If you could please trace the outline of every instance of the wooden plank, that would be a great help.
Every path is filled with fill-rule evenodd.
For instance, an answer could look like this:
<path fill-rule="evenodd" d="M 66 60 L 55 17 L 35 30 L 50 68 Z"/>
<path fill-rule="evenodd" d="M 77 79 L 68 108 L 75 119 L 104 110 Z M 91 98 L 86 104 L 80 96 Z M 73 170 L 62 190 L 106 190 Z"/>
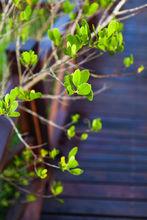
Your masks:
<path fill-rule="evenodd" d="M 80 166 L 84 168 L 82 169 L 89 170 L 105 171 L 110 172 L 108 171 L 117 172 L 130 172 L 128 173 L 135 172 L 147 172 L 147 164 L 137 163 L 133 163 L 130 161 L 127 163 L 121 162 L 117 162 L 117 166 L 115 162 L 111 161 L 97 161 L 93 163 L 93 161 L 85 160 L 80 160 Z"/>
<path fill-rule="evenodd" d="M 145 220 L 145 218 L 124 218 L 118 217 L 116 218 L 115 216 L 111 217 L 105 217 L 101 216 L 93 217 L 92 215 L 90 216 L 80 215 L 82 216 L 76 215 L 59 215 L 61 214 L 57 215 L 44 214 L 41 216 L 41 220 Z"/>
<path fill-rule="evenodd" d="M 147 150 L 146 146 L 142 147 L 139 146 L 135 147 L 132 145 L 134 144 L 122 145 L 120 141 L 120 144 L 116 144 L 110 143 L 106 145 L 102 143 L 101 142 L 100 144 L 98 139 L 97 142 L 91 142 L 91 144 L 89 140 L 88 140 L 86 144 L 86 142 L 80 145 L 80 152 L 81 154 L 86 151 L 88 153 L 93 153 L 97 154 L 102 153 L 108 153 L 126 155 L 132 155 L 130 156 L 137 155 L 147 155 Z"/>
<path fill-rule="evenodd" d="M 136 200 L 146 200 L 147 198 L 147 186 L 144 187 L 140 186 L 134 186 L 114 185 L 110 185 L 108 184 L 104 185 L 98 184 L 100 185 L 89 183 L 79 183 L 63 182 L 64 190 L 63 195 L 64 197 L 81 198 L 102 199 L 100 198 L 111 199 L 121 199 L 121 200 L 125 199 L 138 201 Z"/>
<path fill-rule="evenodd" d="M 64 200 L 64 204 L 60 204 L 59 202 L 54 200 L 50 201 L 46 201 L 43 208 L 43 213 L 58 213 L 65 214 L 63 213 L 70 214 L 74 214 L 79 215 L 77 214 L 91 215 L 89 214 L 95 215 L 99 215 L 112 216 L 133 217 L 138 217 L 142 218 L 143 217 L 147 217 L 147 215 L 146 202 L 138 202 L 134 201 L 132 202 L 125 200 L 126 201 L 112 200 L 107 200 L 77 199 L 65 198 Z"/>
<path fill-rule="evenodd" d="M 89 137 L 86 142 L 82 142 L 84 143 L 80 145 L 83 146 L 88 147 L 89 145 L 88 143 L 90 143 L 90 145 L 96 145 L 98 144 L 100 148 L 101 145 L 106 147 L 113 146 L 111 145 L 117 146 L 121 144 L 122 148 L 133 146 L 136 149 L 146 149 L 147 143 L 147 137 L 143 139 L 139 139 L 134 137 L 128 138 L 123 138 L 112 135 L 109 135 L 107 132 L 107 138 L 102 136 L 101 135 L 101 131 L 97 136 L 93 136 L 89 135 Z"/>
<path fill-rule="evenodd" d="M 130 161 L 135 163 L 147 163 L 147 156 L 145 155 L 146 156 L 140 155 L 135 155 L 131 154 L 129 155 L 114 153 L 116 154 L 110 153 L 112 154 L 108 153 L 102 153 L 100 152 L 96 154 L 95 152 L 84 152 L 83 150 L 82 154 L 79 154 L 78 156 L 79 160 L 83 159 L 84 160 L 93 160 L 93 162 L 98 161 L 112 161 L 116 162 L 116 163 L 120 161 L 125 163 L 126 162 Z"/>
<path fill-rule="evenodd" d="M 81 182 L 89 183 L 106 184 L 116 184 L 133 185 L 147 185 L 147 175 L 146 171 L 145 173 L 139 172 L 141 173 L 135 173 L 134 171 L 130 172 L 115 172 L 109 171 L 111 172 L 106 171 L 102 171 L 92 170 L 85 169 L 84 172 L 85 170 L 84 174 L 81 175 L 76 177 L 68 173 L 66 173 L 56 172 L 56 177 L 62 181 L 66 181 Z M 116 165 L 117 167 L 117 164 Z"/>
<path fill-rule="evenodd" d="M 106 146 L 105 144 L 99 144 L 99 142 L 97 142 L 97 144 L 92 143 L 90 144 L 89 145 L 90 141 L 89 143 L 80 145 L 80 152 L 82 155 L 82 152 L 91 153 L 99 154 L 100 153 L 108 153 L 112 154 L 131 155 L 131 156 L 136 155 L 142 155 L 147 156 L 147 149 L 146 147 L 142 147 L 138 146 L 139 147 L 135 147 L 132 145 L 128 146 L 124 146 L 120 144 L 121 145 L 113 145 L 113 143 Z"/>

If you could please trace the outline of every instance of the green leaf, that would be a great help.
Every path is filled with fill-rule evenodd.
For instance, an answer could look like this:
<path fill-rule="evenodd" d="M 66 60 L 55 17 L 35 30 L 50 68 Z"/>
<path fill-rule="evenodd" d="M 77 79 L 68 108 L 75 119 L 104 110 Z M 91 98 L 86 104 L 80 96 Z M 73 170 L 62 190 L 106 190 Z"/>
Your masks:
<path fill-rule="evenodd" d="M 87 16 L 91 16 L 96 13 L 99 7 L 99 4 L 95 2 L 94 2 L 91 4 L 85 5 L 87 6 L 83 9 L 85 9 L 85 13 Z"/>
<path fill-rule="evenodd" d="M 58 181 L 59 182 L 55 182 L 55 180 L 51 185 L 50 190 L 51 188 L 51 193 L 55 196 L 56 196 L 60 195 L 63 191 L 63 187 L 62 183 Z"/>
<path fill-rule="evenodd" d="M 76 133 L 75 130 L 75 126 L 73 125 L 67 129 L 67 135 L 69 139 L 73 138 L 74 137 Z"/>
<path fill-rule="evenodd" d="M 92 123 L 92 131 L 97 132 L 101 130 L 102 128 L 102 122 L 100 118 L 97 118 L 93 120 Z"/>
<path fill-rule="evenodd" d="M 77 160 L 76 161 L 75 156 L 71 156 L 68 161 L 68 167 L 69 169 L 76 168 L 78 165 L 79 167 L 79 164 Z"/>
<path fill-rule="evenodd" d="M 79 175 L 83 174 L 84 171 L 83 170 L 79 168 L 74 168 L 76 169 L 71 169 L 69 172 L 73 175 Z"/>
<path fill-rule="evenodd" d="M 144 71 L 144 66 L 142 64 L 139 68 L 138 66 L 137 73 L 142 73 L 140 72 Z"/>
<path fill-rule="evenodd" d="M 62 5 L 64 13 L 68 14 L 72 12 L 75 7 L 76 6 L 69 1 L 70 0 L 66 0 L 62 3 L 64 4 Z"/>
<path fill-rule="evenodd" d="M 109 37 L 114 33 L 117 31 L 118 22 L 114 20 L 113 20 L 109 23 L 108 27 L 107 32 L 108 30 L 108 37 Z"/>
<path fill-rule="evenodd" d="M 9 109 L 9 112 L 14 112 L 18 107 L 18 102 L 17 101 L 13 101 Z"/>
<path fill-rule="evenodd" d="M 99 3 L 102 8 L 106 8 L 110 3 L 114 1 L 115 0 L 98 0 Z"/>
<path fill-rule="evenodd" d="M 45 149 L 41 149 L 40 152 L 41 157 L 43 157 L 43 158 L 47 156 L 48 155 L 48 151 Z"/>
<path fill-rule="evenodd" d="M 72 83 L 73 85 L 72 80 L 72 76 L 70 73 L 68 76 L 67 74 L 64 78 L 64 85 L 66 89 L 69 96 L 73 95 L 75 93 Z"/>
<path fill-rule="evenodd" d="M 29 99 L 30 101 L 41 98 L 42 94 L 41 92 L 35 92 L 35 90 L 31 90 L 29 96 L 30 96 Z"/>
<path fill-rule="evenodd" d="M 131 66 L 134 62 L 134 58 L 132 54 L 129 56 L 124 58 L 123 62 L 125 67 L 127 68 Z"/>
<path fill-rule="evenodd" d="M 27 194 L 26 197 L 26 201 L 29 202 L 34 202 L 38 199 L 37 198 L 34 194 L 30 193 L 31 194 Z"/>
<path fill-rule="evenodd" d="M 15 117 L 13 118 L 18 117 L 20 116 L 20 113 L 18 112 L 12 112 L 8 113 L 9 118 L 10 117 Z"/>
<path fill-rule="evenodd" d="M 89 79 L 90 74 L 88 70 L 86 70 L 80 71 L 78 68 L 73 74 L 73 82 L 76 87 L 77 87 L 81 84 L 86 83 Z"/>
<path fill-rule="evenodd" d="M 60 152 L 58 149 L 54 148 L 50 151 L 49 150 L 49 154 L 50 158 L 54 160 Z"/>
<path fill-rule="evenodd" d="M 68 166 L 65 160 L 65 156 L 62 156 L 60 159 L 59 166 L 62 171 L 68 170 Z"/>
<path fill-rule="evenodd" d="M 23 21 L 27 21 L 31 18 L 32 12 L 32 10 L 30 6 L 28 6 L 30 5 L 26 6 L 25 10 L 20 13 L 20 20 Z"/>
<path fill-rule="evenodd" d="M 89 94 L 86 96 L 89 101 L 92 101 L 94 96 L 94 94 L 92 90 L 91 90 Z"/>
<path fill-rule="evenodd" d="M 82 141 L 87 140 L 88 136 L 88 134 L 86 133 L 82 133 L 82 134 L 80 138 Z"/>
<path fill-rule="evenodd" d="M 79 114 L 75 114 L 71 116 L 72 123 L 77 123 L 79 121 L 80 115 Z"/>
<path fill-rule="evenodd" d="M 80 95 L 84 95 L 84 96 L 88 95 L 91 91 L 91 85 L 87 83 L 84 83 L 78 86 L 77 94 L 78 93 Z"/>
<path fill-rule="evenodd" d="M 32 66 L 37 64 L 38 60 L 38 57 L 37 53 L 36 55 L 34 51 L 30 50 L 31 51 L 26 51 L 21 54 L 20 60 L 23 65 L 29 67 L 27 66 Z"/>
<path fill-rule="evenodd" d="M 59 46 L 61 43 L 62 39 L 61 34 L 58 28 L 54 28 L 50 30 L 48 30 L 48 34 L 49 38 L 53 41 L 56 46 Z"/>
<path fill-rule="evenodd" d="M 97 48 L 103 51 L 107 51 L 111 54 L 113 54 L 117 52 L 122 52 L 124 48 L 123 36 L 121 32 L 123 28 L 123 24 L 115 20 L 111 20 L 107 28 L 99 29 L 98 35 L 97 39 L 94 44 L 96 48 Z"/>
<path fill-rule="evenodd" d="M 45 179 L 47 176 L 47 171 L 48 173 L 47 169 L 43 168 L 44 167 L 40 167 L 37 169 L 37 173 L 38 177 L 42 178 L 40 179 Z"/>
<path fill-rule="evenodd" d="M 69 158 L 74 156 L 75 157 L 78 151 L 78 147 L 74 147 L 74 149 L 73 147 L 71 151 L 70 151 L 68 155 L 68 159 L 71 159 Z"/>

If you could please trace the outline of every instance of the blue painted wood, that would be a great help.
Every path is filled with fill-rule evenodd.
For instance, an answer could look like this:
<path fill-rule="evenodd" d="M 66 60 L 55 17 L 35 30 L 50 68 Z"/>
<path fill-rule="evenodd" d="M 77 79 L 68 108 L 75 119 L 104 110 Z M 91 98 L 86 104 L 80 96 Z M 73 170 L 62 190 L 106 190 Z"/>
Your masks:
<path fill-rule="evenodd" d="M 97 219 L 113 220 L 117 219 L 132 220 L 139 219 L 137 220 L 147 219 L 147 213 L 146 209 L 147 203 L 147 113 L 147 105 L 146 101 L 147 91 L 147 71 L 145 70 L 143 74 L 130 77 L 120 77 L 101 79 L 97 80 L 95 79 L 90 81 L 94 84 L 94 90 L 101 88 L 104 83 L 111 88 L 96 97 L 93 102 L 89 104 L 86 100 L 81 100 L 74 103 L 71 109 L 71 113 L 80 112 L 86 117 L 90 118 L 101 117 L 103 121 L 103 130 L 98 134 L 94 134 L 90 135 L 89 140 L 79 144 L 79 154 L 78 156 L 80 164 L 85 170 L 84 174 L 78 177 L 73 176 L 66 173 L 55 172 L 55 176 L 58 180 L 62 180 L 65 186 L 65 192 L 63 196 L 65 200 L 65 204 L 60 204 L 55 201 L 45 201 L 43 211 L 42 220 L 50 219 L 57 220 L 81 220 L 86 219 L 90 220 Z M 135 71 L 138 66 L 142 64 L 146 66 L 147 54 L 147 30 L 146 26 L 147 14 L 146 12 L 127 21 L 124 29 L 126 50 L 121 54 L 113 56 L 105 55 L 97 60 L 88 63 L 84 66 L 92 69 L 95 73 L 104 75 L 123 72 L 125 74 Z M 133 52 L 135 59 L 135 67 L 127 70 L 123 70 L 123 58 Z M 145 0 L 137 1 L 128 1 L 127 7 L 133 7 L 147 2 Z M 68 150 L 77 143 L 76 139 L 71 143 L 67 143 Z M 82 123 L 78 129 L 84 129 Z"/>

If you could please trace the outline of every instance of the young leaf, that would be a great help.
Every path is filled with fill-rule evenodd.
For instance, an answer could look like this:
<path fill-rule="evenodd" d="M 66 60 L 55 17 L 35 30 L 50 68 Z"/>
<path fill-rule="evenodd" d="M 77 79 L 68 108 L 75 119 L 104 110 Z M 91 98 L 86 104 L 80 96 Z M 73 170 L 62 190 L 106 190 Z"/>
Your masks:
<path fill-rule="evenodd" d="M 29 202 L 34 202 L 38 199 L 37 198 L 34 194 L 30 193 L 31 194 L 27 194 L 26 197 L 26 201 Z"/>
<path fill-rule="evenodd" d="M 99 4 L 95 2 L 91 3 L 93 4 L 86 4 L 84 7 L 84 13 L 88 16 L 93 16 L 91 15 L 95 14 L 99 7 Z"/>
<path fill-rule="evenodd" d="M 93 120 L 92 123 L 92 129 L 91 127 L 92 131 L 97 132 L 101 130 L 102 128 L 102 122 L 100 118 L 97 118 Z"/>
<path fill-rule="evenodd" d="M 27 21 L 31 18 L 32 12 L 32 10 L 30 6 L 28 6 L 30 5 L 26 6 L 25 10 L 20 13 L 20 20 L 23 21 Z"/>
<path fill-rule="evenodd" d="M 89 101 L 92 101 L 94 96 L 94 94 L 92 90 L 90 92 L 86 97 Z"/>
<path fill-rule="evenodd" d="M 45 179 L 47 176 L 47 171 L 48 173 L 47 169 L 43 168 L 44 167 L 40 167 L 37 169 L 37 173 L 38 177 L 42 178 L 40 179 Z"/>
<path fill-rule="evenodd" d="M 137 73 L 142 73 L 140 72 L 144 71 L 144 66 L 142 64 L 139 68 L 138 66 Z"/>
<path fill-rule="evenodd" d="M 74 156 L 75 157 L 78 151 L 78 147 L 74 147 L 74 149 L 73 147 L 71 151 L 70 151 L 68 155 L 68 159 L 71 159 L 69 158 Z"/>
<path fill-rule="evenodd" d="M 48 34 L 49 38 L 53 41 L 56 46 L 59 46 L 61 44 L 61 40 L 62 40 L 61 34 L 58 28 L 53 28 L 52 30 L 48 30 Z"/>
<path fill-rule="evenodd" d="M 83 174 L 84 171 L 83 170 L 79 168 L 74 168 L 76 169 L 71 169 L 69 172 L 73 175 L 79 175 Z"/>
<path fill-rule="evenodd" d="M 68 168 L 67 164 L 65 160 L 65 157 L 63 155 L 60 159 L 59 166 L 63 172 L 66 170 L 68 170 Z"/>
<path fill-rule="evenodd" d="M 70 74 L 71 75 L 66 75 L 64 78 L 64 85 L 67 91 L 69 96 L 73 95 L 74 93 L 75 92 L 72 84 L 73 84 L 72 81 L 72 75 Z"/>
<path fill-rule="evenodd" d="M 64 13 L 68 14 L 72 12 L 75 7 L 76 6 L 69 1 L 70 0 L 65 0 L 63 3 L 63 7 L 62 5 Z"/>
<path fill-rule="evenodd" d="M 68 168 L 70 169 L 77 168 L 75 167 L 79 166 L 79 164 L 77 160 L 76 161 L 75 156 L 71 156 L 68 161 Z"/>
<path fill-rule="evenodd" d="M 77 123 L 79 121 L 80 115 L 79 114 L 75 114 L 71 116 L 72 123 Z"/>
<path fill-rule="evenodd" d="M 55 182 L 55 180 L 51 185 L 50 190 L 51 188 L 51 193 L 55 196 L 56 196 L 60 195 L 63 191 L 63 187 L 62 183 L 58 181 L 59 182 Z"/>
<path fill-rule="evenodd" d="M 45 149 L 41 149 L 40 152 L 41 157 L 43 157 L 43 158 L 47 156 L 48 155 L 48 151 Z"/>
<path fill-rule="evenodd" d="M 89 79 L 90 74 L 88 70 L 86 70 L 80 71 L 78 68 L 73 74 L 73 82 L 76 87 L 77 87 L 82 84 L 87 82 Z"/>
<path fill-rule="evenodd" d="M 88 136 L 88 134 L 86 133 L 82 133 L 82 134 L 80 138 L 82 141 L 87 140 Z"/>
<path fill-rule="evenodd" d="M 76 133 L 75 130 L 75 126 L 73 125 L 67 129 L 67 135 L 69 139 L 73 138 L 74 137 Z"/>
<path fill-rule="evenodd" d="M 20 60 L 23 65 L 29 67 L 27 66 L 32 66 L 37 64 L 38 60 L 38 57 L 36 53 L 35 55 L 35 52 L 31 50 L 30 51 L 26 51 L 21 54 Z"/>
<path fill-rule="evenodd" d="M 123 62 L 125 67 L 127 68 L 131 66 L 134 62 L 134 58 L 132 54 L 129 56 L 124 58 Z"/>
<path fill-rule="evenodd" d="M 58 149 L 54 148 L 50 151 L 49 150 L 49 154 L 50 158 L 54 160 L 60 152 Z"/>
<path fill-rule="evenodd" d="M 91 85 L 87 83 L 84 83 L 78 86 L 77 94 L 85 96 L 89 94 L 91 91 Z"/>

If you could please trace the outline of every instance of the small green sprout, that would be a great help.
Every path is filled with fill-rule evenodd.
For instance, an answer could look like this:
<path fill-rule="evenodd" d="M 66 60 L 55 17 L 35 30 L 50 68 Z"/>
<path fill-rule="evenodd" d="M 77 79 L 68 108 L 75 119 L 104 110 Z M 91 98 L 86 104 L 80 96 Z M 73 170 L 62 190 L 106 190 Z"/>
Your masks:
<path fill-rule="evenodd" d="M 70 56 L 70 57 L 74 58 L 76 57 L 79 50 L 84 46 L 90 43 L 91 36 L 90 33 L 90 29 L 88 24 L 86 20 L 82 20 L 81 25 L 77 24 L 76 29 L 76 34 L 74 35 L 68 35 L 66 41 L 67 41 L 65 50 L 65 54 Z"/>
<path fill-rule="evenodd" d="M 124 45 L 122 31 L 123 27 L 122 23 L 119 22 L 115 20 L 112 20 L 106 28 L 100 29 L 98 33 L 98 37 L 96 42 L 94 42 L 95 47 L 103 51 L 107 51 L 111 54 L 113 54 L 117 52 L 122 52 L 124 49 Z"/>
<path fill-rule="evenodd" d="M 31 51 L 26 51 L 21 54 L 20 60 L 23 65 L 27 67 L 36 65 L 38 61 L 38 56 L 34 51 L 30 50 Z"/>
<path fill-rule="evenodd" d="M 52 183 L 50 188 L 51 192 L 54 196 L 58 196 L 59 195 L 63 192 L 63 187 L 62 183 L 58 181 L 59 182 L 53 181 L 53 183 Z"/>
<path fill-rule="evenodd" d="M 75 6 L 75 5 L 70 2 L 69 0 L 65 0 L 63 3 L 62 7 L 64 12 L 64 13 L 69 14 L 74 10 Z"/>
<path fill-rule="evenodd" d="M 73 124 L 72 126 L 70 126 L 67 130 L 67 135 L 69 139 L 73 138 L 75 135 L 76 134 L 75 127 Z"/>
<path fill-rule="evenodd" d="M 38 199 L 37 198 L 34 194 L 30 193 L 31 194 L 27 194 L 26 197 L 26 201 L 32 203 L 30 202 L 34 202 Z"/>
<path fill-rule="evenodd" d="M 142 64 L 139 68 L 138 66 L 137 73 L 139 73 L 143 72 L 145 68 L 144 67 Z"/>
<path fill-rule="evenodd" d="M 58 149 L 54 148 L 50 151 L 49 152 L 49 157 L 54 160 L 60 152 Z"/>
<path fill-rule="evenodd" d="M 63 155 L 61 158 L 59 164 L 60 169 L 64 172 L 64 171 L 68 171 L 70 173 L 74 175 L 80 175 L 84 172 L 83 171 L 82 169 L 78 167 L 79 165 L 78 161 L 75 158 L 76 155 L 78 151 L 78 149 L 79 148 L 75 147 L 69 152 L 67 160 Z"/>
<path fill-rule="evenodd" d="M 37 176 L 41 178 L 41 179 L 45 179 L 47 176 L 47 171 L 48 173 L 47 169 L 43 168 L 44 167 L 41 167 L 37 168 Z"/>
<path fill-rule="evenodd" d="M 41 149 L 40 152 L 41 157 L 43 157 L 43 158 L 47 156 L 49 154 L 47 150 L 45 149 Z"/>
<path fill-rule="evenodd" d="M 32 10 L 30 6 L 28 4 L 25 9 L 23 9 L 25 10 L 20 13 L 20 20 L 23 21 L 29 21 L 31 17 L 32 13 Z"/>
<path fill-rule="evenodd" d="M 77 123 L 79 120 L 80 119 L 80 115 L 79 114 L 75 114 L 71 116 L 72 123 Z"/>
<path fill-rule="evenodd" d="M 82 141 L 87 140 L 88 136 L 88 134 L 86 133 L 82 133 L 80 138 Z"/>
<path fill-rule="evenodd" d="M 69 75 L 66 75 L 64 78 L 64 85 L 66 89 L 69 96 L 70 96 L 76 93 L 79 95 L 84 96 L 90 101 L 94 100 L 93 99 L 93 93 L 91 84 L 87 83 L 88 79 L 89 81 L 90 74 L 88 70 L 84 70 L 80 71 L 78 68 L 75 72 Z"/>
<path fill-rule="evenodd" d="M 102 122 L 100 118 L 97 118 L 93 120 L 92 123 L 91 130 L 95 132 L 97 132 L 101 131 L 102 127 Z"/>
<path fill-rule="evenodd" d="M 134 62 L 134 58 L 132 54 L 129 56 L 124 58 L 123 62 L 125 67 L 127 68 L 131 66 Z"/>
<path fill-rule="evenodd" d="M 61 35 L 61 34 L 58 28 L 54 28 L 50 30 L 48 30 L 48 35 L 51 41 L 52 40 L 56 46 L 59 46 L 60 45 L 62 40 Z"/>
<path fill-rule="evenodd" d="M 91 16 L 96 13 L 99 8 L 99 4 L 96 2 L 94 2 L 90 4 L 90 3 L 88 0 L 84 6 L 83 10 L 85 15 L 87 16 Z"/>

